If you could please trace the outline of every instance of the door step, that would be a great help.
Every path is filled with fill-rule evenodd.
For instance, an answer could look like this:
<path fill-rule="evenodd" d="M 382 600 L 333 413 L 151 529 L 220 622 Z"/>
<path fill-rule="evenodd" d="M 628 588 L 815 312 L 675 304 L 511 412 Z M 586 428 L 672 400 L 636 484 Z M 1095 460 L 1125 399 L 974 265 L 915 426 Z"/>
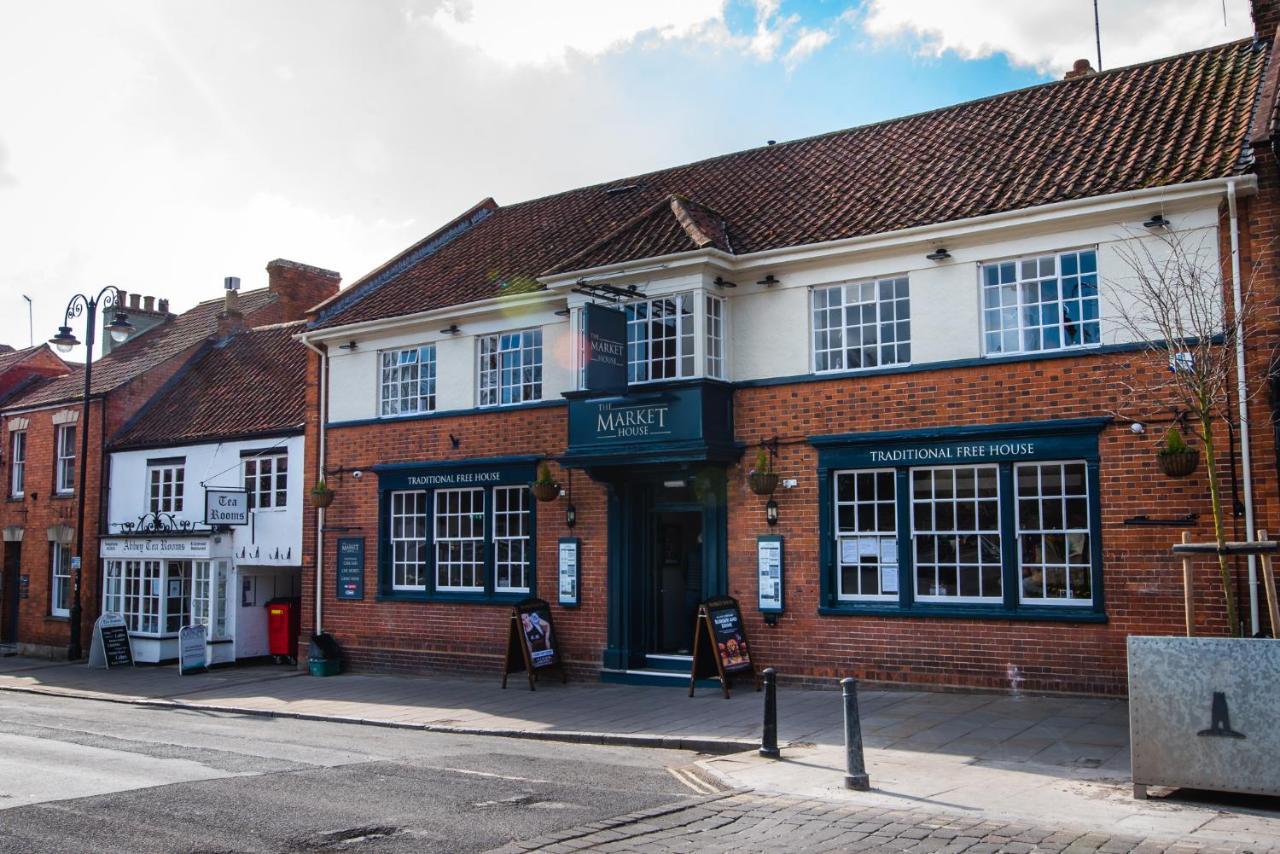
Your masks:
<path fill-rule="evenodd" d="M 648 685 L 687 688 L 689 684 L 689 671 L 679 672 L 674 670 L 650 668 L 638 668 L 625 670 L 605 669 L 601 671 L 601 681 L 614 684 Z M 719 688 L 719 679 L 698 679 L 695 685 L 700 688 Z"/>
<path fill-rule="evenodd" d="M 16 656 L 18 653 L 17 643 L 0 643 L 0 657 L 9 657 Z"/>

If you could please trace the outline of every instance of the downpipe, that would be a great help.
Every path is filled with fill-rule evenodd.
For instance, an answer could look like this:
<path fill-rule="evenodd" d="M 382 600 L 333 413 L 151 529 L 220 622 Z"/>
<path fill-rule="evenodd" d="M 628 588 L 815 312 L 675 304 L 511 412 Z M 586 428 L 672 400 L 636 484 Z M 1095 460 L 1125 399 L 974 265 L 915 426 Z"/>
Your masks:
<path fill-rule="evenodd" d="M 303 334 L 297 338 L 305 346 L 319 356 L 319 385 L 318 420 L 319 428 L 318 451 L 318 467 L 320 479 L 325 476 L 326 458 L 327 386 L 328 375 L 327 366 L 327 352 L 313 345 Z M 320 634 L 323 629 L 323 570 L 325 507 L 316 507 L 316 560 L 314 589 L 315 593 L 314 634 Z"/>
<path fill-rule="evenodd" d="M 1253 496 L 1251 447 L 1249 421 L 1247 376 L 1245 360 L 1244 327 L 1240 323 L 1235 342 L 1237 399 L 1245 514 L 1246 542 L 1252 542 L 1256 540 L 1255 513 Z M 1233 305 L 1236 319 L 1240 318 L 1243 308 L 1237 199 L 1237 182 L 1233 179 L 1227 183 L 1229 219 Z M 1250 620 L 1250 636 L 1256 635 L 1260 629 L 1257 559 L 1255 555 L 1248 555 L 1248 577 Z"/>

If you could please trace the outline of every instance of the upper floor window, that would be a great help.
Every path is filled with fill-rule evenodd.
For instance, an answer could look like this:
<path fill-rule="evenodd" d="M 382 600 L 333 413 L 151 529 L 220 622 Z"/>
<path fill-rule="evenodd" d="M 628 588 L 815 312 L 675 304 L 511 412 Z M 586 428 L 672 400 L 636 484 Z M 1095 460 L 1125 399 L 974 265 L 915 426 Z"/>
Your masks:
<path fill-rule="evenodd" d="M 383 351 L 381 355 L 380 404 L 380 415 L 384 417 L 425 413 L 435 410 L 436 354 L 434 345 L 425 345 L 406 349 Z"/>
<path fill-rule="evenodd" d="M 184 500 L 185 462 L 182 458 L 148 461 L 148 498 L 150 513 L 175 513 L 183 511 Z"/>
<path fill-rule="evenodd" d="M 76 461 L 75 456 L 76 424 L 67 424 L 56 427 L 55 444 L 55 493 L 64 494 L 73 492 L 75 487 L 75 469 Z"/>
<path fill-rule="evenodd" d="M 625 308 L 628 326 L 628 381 L 634 383 L 691 377 L 695 375 L 694 305 L 692 294 L 685 293 L 630 303 Z"/>
<path fill-rule="evenodd" d="M 479 406 L 509 405 L 540 400 L 542 396 L 542 333 L 539 328 L 479 337 Z"/>
<path fill-rule="evenodd" d="M 287 453 L 273 453 L 269 454 L 245 456 L 243 461 L 245 489 L 248 495 L 249 507 L 253 509 L 261 509 L 284 508 L 287 504 L 288 458 Z"/>
<path fill-rule="evenodd" d="M 25 482 L 26 444 L 27 435 L 25 430 L 11 431 L 10 497 L 22 497 L 24 493 Z"/>
<path fill-rule="evenodd" d="M 984 352 L 988 355 L 1056 350 L 1098 344 L 1100 340 L 1097 261 L 1096 250 L 1088 249 L 998 262 L 982 265 Z"/>
<path fill-rule="evenodd" d="M 906 277 L 894 278 L 816 288 L 813 292 L 814 368 L 817 372 L 846 370 L 910 363 L 910 320 L 908 282 Z"/>
<path fill-rule="evenodd" d="M 708 295 L 705 302 L 706 312 L 706 373 L 708 377 L 725 380 L 725 335 L 724 302 L 722 298 Z"/>

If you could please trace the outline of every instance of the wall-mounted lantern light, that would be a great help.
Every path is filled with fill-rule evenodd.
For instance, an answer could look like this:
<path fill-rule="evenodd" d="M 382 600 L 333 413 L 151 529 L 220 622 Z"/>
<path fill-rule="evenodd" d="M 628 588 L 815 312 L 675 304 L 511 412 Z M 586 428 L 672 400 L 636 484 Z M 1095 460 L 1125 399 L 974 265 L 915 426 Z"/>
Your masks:
<path fill-rule="evenodd" d="M 776 500 L 771 498 L 766 505 L 766 520 L 769 526 L 773 526 L 778 523 L 779 515 L 779 508 Z"/>
<path fill-rule="evenodd" d="M 1172 223 L 1161 214 L 1157 213 L 1143 223 L 1143 226 L 1149 229 L 1167 228 Z"/>
<path fill-rule="evenodd" d="M 932 252 L 926 255 L 927 259 L 932 261 L 939 262 L 950 259 L 952 257 L 948 250 L 944 247 L 939 247 Z"/>
<path fill-rule="evenodd" d="M 571 502 L 566 508 L 565 518 L 566 526 L 572 529 L 576 524 L 576 508 Z"/>

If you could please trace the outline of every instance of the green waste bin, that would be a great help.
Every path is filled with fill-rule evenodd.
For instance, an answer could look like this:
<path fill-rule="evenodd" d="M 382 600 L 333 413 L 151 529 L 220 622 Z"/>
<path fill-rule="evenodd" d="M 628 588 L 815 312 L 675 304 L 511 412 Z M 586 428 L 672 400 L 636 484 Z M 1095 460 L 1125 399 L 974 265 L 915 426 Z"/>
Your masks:
<path fill-rule="evenodd" d="M 326 632 L 318 634 L 313 634 L 310 640 L 308 658 L 309 671 L 312 676 L 323 677 L 338 675 L 341 671 L 341 650 L 333 636 Z"/>

